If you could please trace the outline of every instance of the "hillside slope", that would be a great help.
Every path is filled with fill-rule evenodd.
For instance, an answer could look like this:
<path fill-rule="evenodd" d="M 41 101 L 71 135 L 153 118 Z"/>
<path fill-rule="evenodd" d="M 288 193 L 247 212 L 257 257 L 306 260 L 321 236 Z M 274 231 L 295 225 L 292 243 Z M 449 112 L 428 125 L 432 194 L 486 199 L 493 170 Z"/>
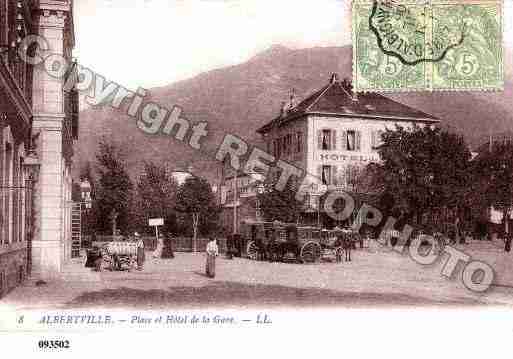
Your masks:
<path fill-rule="evenodd" d="M 252 142 L 258 141 L 255 130 L 278 114 L 281 102 L 287 100 L 293 87 L 299 100 L 326 84 L 333 72 L 338 72 L 341 78 L 351 78 L 352 47 L 328 47 L 293 50 L 280 46 L 274 46 L 244 63 L 203 73 L 193 78 L 164 87 L 149 89 L 150 96 L 153 100 L 170 109 L 175 105 L 181 106 L 186 117 L 194 122 L 207 121 L 209 134 L 200 153 L 177 140 L 164 136 L 147 136 L 137 128 L 135 122 L 121 111 L 105 106 L 89 108 L 81 113 L 79 139 L 77 149 L 78 169 L 85 160 L 93 160 L 99 138 L 103 136 L 125 145 L 131 174 L 136 176 L 143 160 L 163 161 L 171 168 L 186 168 L 192 164 L 196 171 L 212 180 L 216 179 L 219 173 L 218 164 L 211 158 L 225 133 L 233 133 Z M 441 118 L 444 125 L 463 134 L 474 147 L 486 140 L 491 133 L 513 133 L 513 79 L 510 53 L 507 55 L 507 84 L 504 92 L 415 93 L 389 95 L 394 99 Z"/>

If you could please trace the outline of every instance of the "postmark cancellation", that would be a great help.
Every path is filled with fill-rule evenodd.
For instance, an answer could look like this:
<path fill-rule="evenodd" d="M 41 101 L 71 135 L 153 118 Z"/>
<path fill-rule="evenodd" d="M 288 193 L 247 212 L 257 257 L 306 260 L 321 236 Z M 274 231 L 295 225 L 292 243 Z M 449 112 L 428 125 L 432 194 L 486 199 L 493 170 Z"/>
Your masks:
<path fill-rule="evenodd" d="M 352 12 L 353 58 L 353 77 L 356 91 L 437 91 L 502 90 L 504 83 L 503 54 L 503 0 L 354 0 Z"/>

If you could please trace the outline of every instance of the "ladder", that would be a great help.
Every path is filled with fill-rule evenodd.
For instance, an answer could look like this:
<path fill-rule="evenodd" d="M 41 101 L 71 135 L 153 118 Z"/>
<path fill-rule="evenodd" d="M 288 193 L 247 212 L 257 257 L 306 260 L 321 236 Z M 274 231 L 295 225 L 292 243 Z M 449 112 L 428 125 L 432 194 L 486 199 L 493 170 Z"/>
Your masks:
<path fill-rule="evenodd" d="M 82 203 L 78 202 L 74 202 L 72 206 L 71 221 L 72 242 L 71 251 L 71 257 L 76 258 L 80 257 L 81 241 L 81 211 Z"/>

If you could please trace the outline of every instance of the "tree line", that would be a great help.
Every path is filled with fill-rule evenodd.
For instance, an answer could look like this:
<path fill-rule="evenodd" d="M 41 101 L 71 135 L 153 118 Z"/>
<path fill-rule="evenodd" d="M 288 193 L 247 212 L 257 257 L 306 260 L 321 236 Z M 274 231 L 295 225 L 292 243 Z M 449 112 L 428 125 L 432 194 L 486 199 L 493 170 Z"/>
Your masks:
<path fill-rule="evenodd" d="M 462 135 L 438 127 L 416 126 L 410 129 L 398 126 L 382 133 L 381 144 L 377 150 L 382 160 L 378 163 L 372 163 L 358 171 L 349 184 L 356 203 L 355 213 L 363 202 L 374 206 L 382 212 L 384 218 L 391 216 L 397 219 L 396 226 L 400 230 L 406 223 L 428 232 L 438 231 L 445 233 L 452 231 L 471 233 L 484 236 L 489 229 L 489 211 L 491 207 L 502 212 L 503 218 L 507 218 L 513 207 L 513 143 L 503 138 L 484 145 L 472 154 Z M 289 222 L 301 221 L 304 212 L 304 205 L 295 199 L 294 195 L 296 190 L 293 185 L 287 187 L 281 194 L 272 189 L 272 184 L 267 184 L 264 192 L 259 197 L 265 219 Z M 509 222 L 503 220 L 503 226 L 494 230 L 510 233 Z M 323 213 L 323 225 L 339 225 Z M 342 198 L 334 203 L 333 208 L 342 210 L 345 204 Z M 318 200 L 322 209 L 327 193 Z M 354 216 L 348 220 L 355 220 Z"/>
<path fill-rule="evenodd" d="M 116 222 L 117 227 L 123 234 L 127 235 L 136 231 L 145 234 L 153 234 L 154 228 L 148 226 L 148 219 L 153 218 L 164 218 L 164 225 L 162 231 L 171 235 L 181 235 L 195 238 L 200 235 L 208 235 L 219 230 L 218 225 L 218 218 L 220 210 L 215 201 L 215 196 L 210 185 L 206 179 L 198 176 L 191 175 L 180 185 L 165 164 L 160 164 L 150 161 L 145 161 L 141 172 L 135 182 L 127 171 L 126 155 L 123 147 L 115 143 L 109 142 L 106 138 L 102 138 L 99 143 L 95 164 L 85 163 L 80 174 L 81 180 L 87 179 L 91 185 L 92 208 L 83 215 L 82 223 L 86 234 L 112 234 L 112 223 L 111 216 L 114 211 L 117 215 Z M 75 184 L 75 197 L 79 196 L 79 184 Z"/>

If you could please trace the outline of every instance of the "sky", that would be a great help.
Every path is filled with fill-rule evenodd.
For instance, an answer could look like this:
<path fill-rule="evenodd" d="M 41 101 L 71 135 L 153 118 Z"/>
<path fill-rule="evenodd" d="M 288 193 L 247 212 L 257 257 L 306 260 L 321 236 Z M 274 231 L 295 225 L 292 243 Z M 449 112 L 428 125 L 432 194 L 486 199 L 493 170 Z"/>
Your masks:
<path fill-rule="evenodd" d="M 278 44 L 293 48 L 302 48 L 318 46 L 340 46 L 350 44 L 351 38 L 350 17 L 350 0 L 310 0 L 306 1 L 272 0 L 75 0 L 75 22 L 76 44 L 74 55 L 81 64 L 130 89 L 159 87 L 192 77 L 202 72 L 243 62 L 273 45 Z M 513 0 L 505 0 L 505 36 L 506 46 L 513 47 Z"/>

